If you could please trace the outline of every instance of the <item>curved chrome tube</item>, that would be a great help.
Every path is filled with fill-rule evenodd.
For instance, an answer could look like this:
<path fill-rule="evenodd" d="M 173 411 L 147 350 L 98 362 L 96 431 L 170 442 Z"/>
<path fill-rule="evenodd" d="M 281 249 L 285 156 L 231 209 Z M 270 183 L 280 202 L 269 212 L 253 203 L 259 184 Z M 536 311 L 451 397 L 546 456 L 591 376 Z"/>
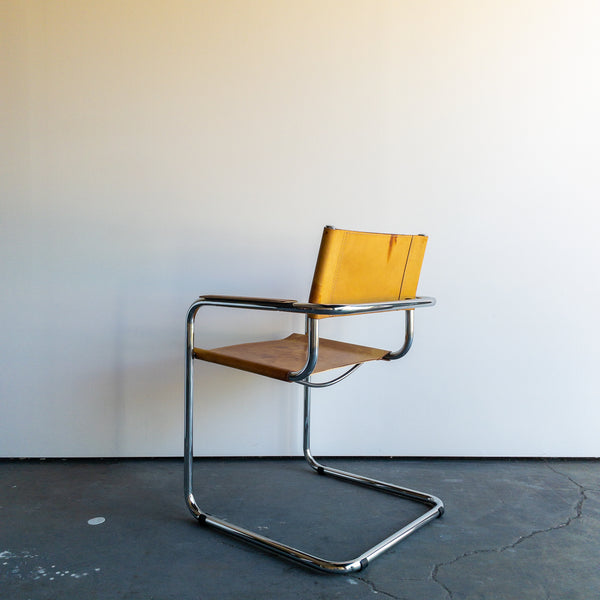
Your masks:
<path fill-rule="evenodd" d="M 375 558 L 430 521 L 444 514 L 444 504 L 439 498 L 430 494 L 384 482 L 326 466 L 317 461 L 312 454 L 311 449 L 310 429 L 311 419 L 311 389 L 305 386 L 304 393 L 303 454 L 309 465 L 321 475 L 328 475 L 349 482 L 369 487 L 373 489 L 416 501 L 428 505 L 430 509 L 356 558 L 346 563 L 340 568 L 340 563 L 331 563 L 321 566 L 313 565 L 325 571 L 343 573 L 359 570 L 365 567 Z"/>
<path fill-rule="evenodd" d="M 210 295 L 205 295 L 200 298 L 206 305 L 264 310 L 273 310 L 285 312 L 293 312 L 311 315 L 338 316 L 399 310 L 406 310 L 420 307 L 433 306 L 436 302 L 435 298 L 429 297 L 421 297 L 385 302 L 361 304 L 325 304 L 303 303 L 292 300 L 286 300 Z"/>
<path fill-rule="evenodd" d="M 327 387 L 341 381 L 347 377 L 359 368 L 363 363 L 358 363 L 353 366 L 348 370 L 342 374 L 338 377 L 328 381 L 320 383 L 311 382 L 308 376 L 305 380 L 299 381 L 295 382 L 304 386 L 314 388 L 318 388 Z"/>
<path fill-rule="evenodd" d="M 197 518 L 201 513 L 193 497 L 192 484 L 193 440 L 193 363 L 194 357 L 193 353 L 194 343 L 194 322 L 196 314 L 203 303 L 203 299 L 201 297 L 191 305 L 188 311 L 186 321 L 186 347 L 185 370 L 185 420 L 184 443 L 184 494 L 186 503 L 191 513 Z"/>
<path fill-rule="evenodd" d="M 318 320 L 314 319 L 307 315 L 306 318 L 306 332 L 308 340 L 307 357 L 306 363 L 300 370 L 290 372 L 287 377 L 289 381 L 296 382 L 301 382 L 301 380 L 306 379 L 313 372 L 318 360 L 319 343 L 318 330 Z"/>
<path fill-rule="evenodd" d="M 345 315 L 371 313 L 382 312 L 397 310 L 406 310 L 420 307 L 433 306 L 437 303 L 434 297 L 417 297 L 416 298 L 377 303 L 359 304 L 324 304 L 302 303 L 297 302 L 293 303 L 289 309 L 284 309 L 316 315 L 341 316 Z"/>
<path fill-rule="evenodd" d="M 389 353 L 382 358 L 385 360 L 393 360 L 398 359 L 406 355 L 411 348 L 414 336 L 414 310 L 405 310 L 405 338 L 403 346 L 396 351 Z"/>

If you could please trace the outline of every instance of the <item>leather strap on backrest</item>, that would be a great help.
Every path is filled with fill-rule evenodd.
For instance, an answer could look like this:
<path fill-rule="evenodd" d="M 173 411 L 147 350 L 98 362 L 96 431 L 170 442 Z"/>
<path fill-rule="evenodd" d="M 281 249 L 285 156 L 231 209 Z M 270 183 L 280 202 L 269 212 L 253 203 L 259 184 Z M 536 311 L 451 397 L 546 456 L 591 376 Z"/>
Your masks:
<path fill-rule="evenodd" d="M 310 294 L 309 302 L 323 304 L 353 304 L 390 301 L 415 297 L 423 258 L 428 238 L 423 235 L 403 235 L 361 232 L 336 229 L 328 226 L 324 229 Z"/>

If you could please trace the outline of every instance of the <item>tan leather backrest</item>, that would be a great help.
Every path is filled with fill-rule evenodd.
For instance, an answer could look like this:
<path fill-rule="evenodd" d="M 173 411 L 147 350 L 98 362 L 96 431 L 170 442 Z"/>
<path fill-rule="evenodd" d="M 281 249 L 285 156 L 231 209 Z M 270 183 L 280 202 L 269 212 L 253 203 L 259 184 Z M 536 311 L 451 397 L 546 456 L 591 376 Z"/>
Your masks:
<path fill-rule="evenodd" d="M 423 235 L 403 235 L 361 232 L 336 229 L 328 226 L 324 229 L 310 294 L 309 302 L 324 304 L 352 304 L 388 301 L 415 297 L 422 263 L 428 238 Z"/>

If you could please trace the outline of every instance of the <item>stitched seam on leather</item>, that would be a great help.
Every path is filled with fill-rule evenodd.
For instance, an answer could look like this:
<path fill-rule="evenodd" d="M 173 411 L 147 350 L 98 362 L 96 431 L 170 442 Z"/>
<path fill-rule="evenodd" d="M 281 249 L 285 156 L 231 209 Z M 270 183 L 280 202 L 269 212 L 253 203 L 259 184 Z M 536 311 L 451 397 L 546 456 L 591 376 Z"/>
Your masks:
<path fill-rule="evenodd" d="M 411 236 L 411 239 L 405 263 L 401 281 L 397 300 L 401 299 L 403 286 L 406 273 L 411 254 L 412 244 L 415 236 Z"/>
<path fill-rule="evenodd" d="M 342 241 L 339 247 L 338 254 L 335 267 L 334 272 L 332 279 L 332 288 L 330 291 L 329 296 L 328 303 L 333 303 L 332 298 L 335 290 L 337 286 L 337 282 L 339 277 L 339 267 L 341 259 L 341 256 L 345 246 L 348 233 L 346 230 L 343 235 Z"/>

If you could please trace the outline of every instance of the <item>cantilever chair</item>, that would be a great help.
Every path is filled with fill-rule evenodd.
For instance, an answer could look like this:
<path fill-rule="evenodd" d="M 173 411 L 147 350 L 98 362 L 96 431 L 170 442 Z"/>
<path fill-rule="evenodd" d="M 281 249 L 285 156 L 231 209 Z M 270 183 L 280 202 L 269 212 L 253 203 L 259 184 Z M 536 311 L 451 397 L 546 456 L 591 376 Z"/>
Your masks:
<path fill-rule="evenodd" d="M 287 300 L 207 295 L 199 297 L 191 306 L 187 314 L 186 376 L 185 389 L 184 493 L 189 510 L 200 523 L 257 545 L 307 566 L 334 573 L 350 573 L 366 567 L 370 561 L 433 519 L 444 514 L 443 501 L 432 495 L 325 466 L 313 457 L 310 447 L 310 412 L 311 388 L 329 386 L 342 380 L 364 363 L 373 360 L 391 361 L 403 357 L 410 349 L 413 338 L 414 309 L 436 304 L 433 298 L 415 296 L 427 238 L 421 235 L 396 235 L 339 230 L 329 226 L 324 229 L 308 304 Z M 303 443 L 304 455 L 310 466 L 318 473 L 419 502 L 429 507 L 419 517 L 355 558 L 343 561 L 332 561 L 312 555 L 243 528 L 202 511 L 194 500 L 192 481 L 193 451 L 193 359 L 207 361 L 302 385 L 304 389 L 304 418 Z M 305 334 L 293 333 L 284 339 L 236 345 L 207 350 L 194 346 L 194 325 L 197 312 L 202 306 L 210 306 L 298 313 L 305 316 Z M 321 318 L 400 310 L 405 313 L 405 333 L 403 346 L 394 352 L 321 338 L 318 334 L 318 323 Z M 312 382 L 310 375 L 346 367 L 345 372 L 324 383 Z"/>

